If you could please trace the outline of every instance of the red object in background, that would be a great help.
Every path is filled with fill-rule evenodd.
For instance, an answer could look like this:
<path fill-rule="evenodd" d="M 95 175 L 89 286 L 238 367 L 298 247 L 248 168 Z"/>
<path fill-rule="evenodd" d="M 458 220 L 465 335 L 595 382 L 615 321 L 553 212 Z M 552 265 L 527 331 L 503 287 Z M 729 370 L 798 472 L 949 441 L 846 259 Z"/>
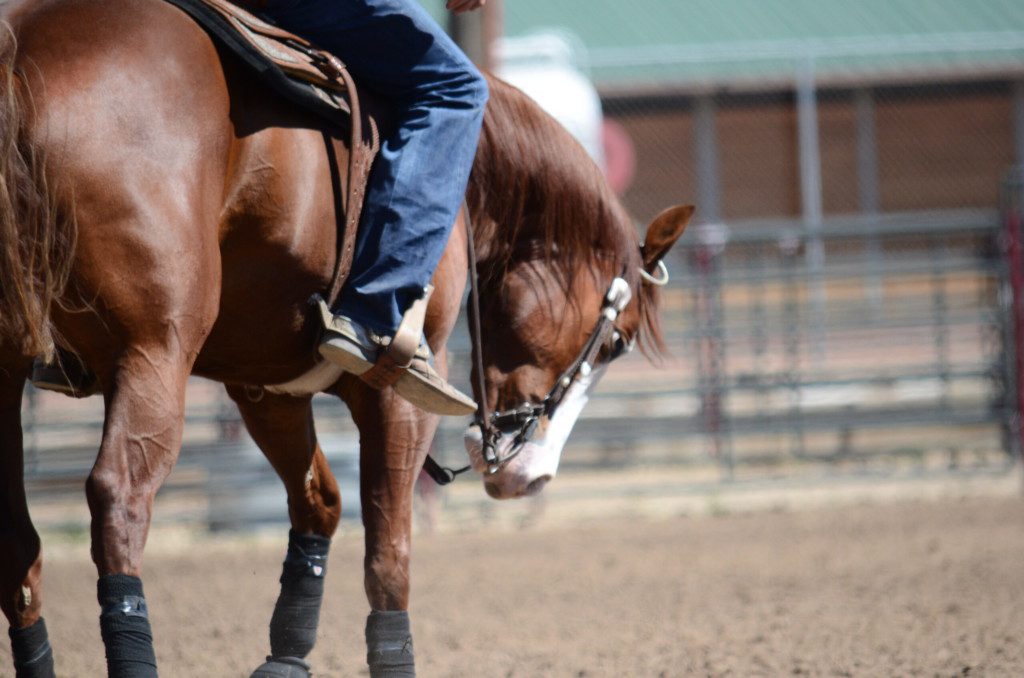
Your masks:
<path fill-rule="evenodd" d="M 617 195 L 622 196 L 631 186 L 636 174 L 636 153 L 634 145 L 626 129 L 618 122 L 609 118 L 604 118 L 602 125 L 602 140 L 605 159 L 605 175 L 608 182 Z"/>

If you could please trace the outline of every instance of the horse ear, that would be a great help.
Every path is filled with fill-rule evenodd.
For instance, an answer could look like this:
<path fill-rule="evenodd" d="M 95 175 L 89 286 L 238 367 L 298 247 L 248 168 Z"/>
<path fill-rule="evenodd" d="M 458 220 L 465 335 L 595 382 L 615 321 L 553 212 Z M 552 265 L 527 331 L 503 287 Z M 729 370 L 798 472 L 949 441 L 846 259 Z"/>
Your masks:
<path fill-rule="evenodd" d="M 658 264 L 684 232 L 687 225 L 695 210 L 694 205 L 683 205 L 669 208 L 657 216 L 648 227 L 641 251 L 644 268 L 649 272 L 653 273 Z"/>

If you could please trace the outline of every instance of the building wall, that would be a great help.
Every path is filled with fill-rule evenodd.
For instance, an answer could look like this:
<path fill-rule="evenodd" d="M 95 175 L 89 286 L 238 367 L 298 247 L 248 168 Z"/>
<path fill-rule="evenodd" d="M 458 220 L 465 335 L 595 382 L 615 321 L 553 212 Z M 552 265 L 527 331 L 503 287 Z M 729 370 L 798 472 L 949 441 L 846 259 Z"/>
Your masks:
<path fill-rule="evenodd" d="M 1014 162 L 1013 116 L 1012 99 L 1007 88 L 1001 91 L 976 91 L 958 95 L 937 95 L 915 98 L 900 96 L 882 97 L 877 106 L 877 121 L 881 196 L 883 208 L 890 211 L 961 207 L 996 207 L 999 183 L 1008 166 Z"/>
<path fill-rule="evenodd" d="M 624 196 L 625 205 L 639 219 L 647 221 L 662 209 L 675 204 L 697 202 L 696 189 L 697 183 L 694 140 L 694 126 L 692 116 L 688 111 L 662 111 L 613 116 L 625 127 L 636 149 L 636 174 L 631 187 Z"/>
<path fill-rule="evenodd" d="M 799 173 L 793 150 L 796 144 L 796 118 L 792 106 L 773 104 L 764 105 L 742 104 L 743 105 L 721 107 L 717 116 L 720 162 L 721 207 L 724 220 L 732 220 L 760 216 L 779 216 L 799 213 L 800 208 Z"/>
<path fill-rule="evenodd" d="M 879 208 L 882 212 L 996 207 L 999 182 L 1014 159 L 1013 99 L 1008 83 L 979 85 L 890 88 L 874 92 L 875 128 Z M 721 214 L 725 221 L 800 216 L 801 208 L 797 115 L 791 95 L 718 97 L 716 119 Z M 608 107 L 610 114 L 627 129 L 637 149 L 637 176 L 624 201 L 638 219 L 645 220 L 667 205 L 698 199 L 693 99 L 679 98 L 670 103 L 614 101 Z M 823 207 L 826 215 L 849 214 L 862 210 L 858 179 L 858 123 L 852 90 L 821 92 L 818 108 Z"/>

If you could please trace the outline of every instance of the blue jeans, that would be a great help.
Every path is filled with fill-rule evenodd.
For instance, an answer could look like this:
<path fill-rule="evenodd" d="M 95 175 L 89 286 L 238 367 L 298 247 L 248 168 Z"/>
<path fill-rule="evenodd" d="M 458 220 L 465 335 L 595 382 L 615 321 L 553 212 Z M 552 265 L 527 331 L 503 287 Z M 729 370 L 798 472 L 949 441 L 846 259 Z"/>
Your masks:
<path fill-rule="evenodd" d="M 384 97 L 395 108 L 397 125 L 393 133 L 384 139 L 370 174 L 351 272 L 335 310 L 381 334 L 392 336 L 409 305 L 423 295 L 444 250 L 463 199 L 480 132 L 488 92 L 485 80 L 464 54 L 415 0 L 269 0 L 263 12 L 275 24 L 335 54 L 347 65 L 360 86 Z"/>

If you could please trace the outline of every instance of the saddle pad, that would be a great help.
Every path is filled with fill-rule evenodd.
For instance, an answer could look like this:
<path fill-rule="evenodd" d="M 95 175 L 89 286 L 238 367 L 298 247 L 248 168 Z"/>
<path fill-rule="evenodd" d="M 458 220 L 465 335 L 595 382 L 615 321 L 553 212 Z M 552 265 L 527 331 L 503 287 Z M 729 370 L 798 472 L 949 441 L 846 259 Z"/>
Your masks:
<path fill-rule="evenodd" d="M 355 95 L 347 91 L 345 80 L 351 81 L 345 73 L 344 79 L 338 69 L 344 68 L 336 58 L 312 46 L 308 41 L 269 24 L 226 0 L 165 0 L 193 17 L 195 21 L 257 73 L 274 90 L 297 105 L 314 111 L 336 126 L 347 123 L 351 109 L 343 94 Z"/>

